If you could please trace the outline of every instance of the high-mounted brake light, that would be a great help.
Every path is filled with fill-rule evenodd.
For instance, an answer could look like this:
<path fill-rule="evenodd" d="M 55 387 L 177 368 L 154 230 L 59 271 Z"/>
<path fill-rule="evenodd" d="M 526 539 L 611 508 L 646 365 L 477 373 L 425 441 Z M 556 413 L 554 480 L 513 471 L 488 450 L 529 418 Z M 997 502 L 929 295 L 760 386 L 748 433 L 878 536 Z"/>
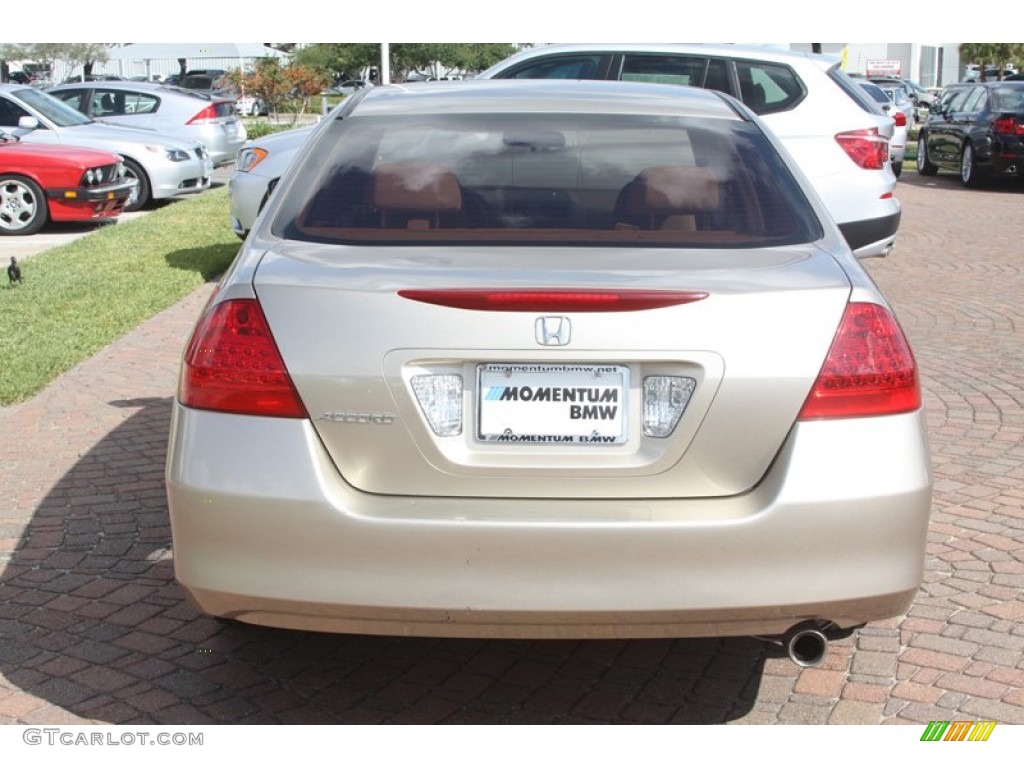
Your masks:
<path fill-rule="evenodd" d="M 848 131 L 836 135 L 835 139 L 855 164 L 862 168 L 870 170 L 881 170 L 889 158 L 889 144 L 888 139 L 880 135 L 877 128 Z"/>
<path fill-rule="evenodd" d="M 189 120 L 186 124 L 191 125 L 208 124 L 216 121 L 218 117 L 216 106 L 212 104 L 207 106 Z"/>
<path fill-rule="evenodd" d="M 306 418 L 307 413 L 295 389 L 259 304 L 255 299 L 240 299 L 221 302 L 207 309 L 200 321 L 186 350 L 178 397 L 182 404 L 192 408 L 251 415 L 293 418 Z"/>
<path fill-rule="evenodd" d="M 799 416 L 800 420 L 860 417 L 897 414 L 917 410 L 921 404 L 917 367 L 908 343 L 894 316 L 879 304 L 851 303 L 847 307 L 824 364 Z"/>
<path fill-rule="evenodd" d="M 575 290 L 529 289 L 441 289 L 437 290 L 399 290 L 399 295 L 405 298 L 425 303 L 461 309 L 504 312 L 623 312 L 645 310 L 690 303 L 704 299 L 709 294 L 697 291 L 615 290 L 611 291 L 586 289 Z"/>

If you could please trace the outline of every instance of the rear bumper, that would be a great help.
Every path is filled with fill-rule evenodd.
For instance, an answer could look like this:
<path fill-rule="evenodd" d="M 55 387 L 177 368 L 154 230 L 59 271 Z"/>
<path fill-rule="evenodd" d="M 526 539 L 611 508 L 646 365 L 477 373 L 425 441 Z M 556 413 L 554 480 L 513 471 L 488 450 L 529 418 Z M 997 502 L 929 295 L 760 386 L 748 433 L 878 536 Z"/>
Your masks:
<path fill-rule="evenodd" d="M 894 213 L 880 217 L 852 222 L 840 223 L 839 228 L 850 247 L 856 255 L 863 256 L 882 255 L 894 246 L 902 211 L 897 209 Z"/>
<path fill-rule="evenodd" d="M 920 584 L 931 495 L 931 478 L 921 414 L 797 425 L 765 479 L 750 493 L 724 499 L 652 500 L 441 499 L 371 495 L 351 489 L 338 475 L 308 422 L 241 417 L 194 411 L 175 404 L 167 476 L 176 576 L 193 603 L 203 612 L 271 626 L 339 632 L 458 637 L 574 638 L 621 637 L 682 637 L 781 633 L 805 619 L 826 619 L 845 628 L 903 613 Z"/>

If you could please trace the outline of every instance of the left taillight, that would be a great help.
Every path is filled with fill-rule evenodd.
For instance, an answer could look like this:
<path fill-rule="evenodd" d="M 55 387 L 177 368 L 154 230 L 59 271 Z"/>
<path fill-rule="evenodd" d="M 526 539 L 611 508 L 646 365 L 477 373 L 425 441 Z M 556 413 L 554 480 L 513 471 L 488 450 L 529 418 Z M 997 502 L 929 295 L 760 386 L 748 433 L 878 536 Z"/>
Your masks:
<path fill-rule="evenodd" d="M 216 107 L 212 104 L 207 106 L 189 120 L 186 124 L 190 125 L 209 124 L 217 121 L 218 115 Z"/>
<path fill-rule="evenodd" d="M 196 328 L 186 349 L 179 391 L 179 399 L 182 404 L 192 408 L 240 414 L 289 418 L 307 418 L 307 412 L 300 399 L 259 304 L 254 298 L 224 301 L 208 307 Z"/>
<path fill-rule="evenodd" d="M 1005 117 L 997 119 L 993 122 L 993 132 L 997 134 L 1015 136 L 1024 136 L 1024 118 Z"/>
<path fill-rule="evenodd" d="M 824 364 L 800 413 L 800 420 L 846 418 L 890 415 L 915 411 L 921 406 L 921 396 L 916 363 L 908 343 L 896 319 L 884 306 L 867 303 L 850 303 L 846 309 Z"/>
<path fill-rule="evenodd" d="M 864 129 L 847 131 L 836 135 L 835 140 L 855 164 L 864 169 L 871 170 L 881 170 L 889 158 L 889 140 L 880 134 L 877 128 Z"/>

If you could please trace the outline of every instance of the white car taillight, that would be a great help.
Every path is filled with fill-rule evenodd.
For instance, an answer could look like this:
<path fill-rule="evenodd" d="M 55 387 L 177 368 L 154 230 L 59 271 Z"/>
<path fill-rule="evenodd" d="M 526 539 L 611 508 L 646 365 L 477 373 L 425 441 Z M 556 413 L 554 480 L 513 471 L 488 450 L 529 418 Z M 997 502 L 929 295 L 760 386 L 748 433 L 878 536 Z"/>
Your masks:
<path fill-rule="evenodd" d="M 688 404 L 697 382 L 693 379 L 688 377 L 664 376 L 647 376 L 643 382 L 643 434 L 648 437 L 663 438 L 669 436 L 673 432 Z"/>
<path fill-rule="evenodd" d="M 411 382 L 413 390 L 423 413 L 435 434 L 441 437 L 449 437 L 461 434 L 462 430 L 462 376 L 454 374 L 426 374 L 412 377 Z"/>
<path fill-rule="evenodd" d="M 869 170 L 882 170 L 889 159 L 889 140 L 885 137 L 881 136 L 877 128 L 847 131 L 836 135 L 835 139 L 854 163 L 860 167 Z"/>

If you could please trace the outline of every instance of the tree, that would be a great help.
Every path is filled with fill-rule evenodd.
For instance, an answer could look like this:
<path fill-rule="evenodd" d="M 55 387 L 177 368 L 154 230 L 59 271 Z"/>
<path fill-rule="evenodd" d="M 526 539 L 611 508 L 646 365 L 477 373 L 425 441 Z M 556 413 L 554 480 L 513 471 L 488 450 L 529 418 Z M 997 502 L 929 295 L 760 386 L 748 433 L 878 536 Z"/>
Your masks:
<path fill-rule="evenodd" d="M 285 81 L 291 86 L 291 94 L 299 103 L 299 109 L 295 111 L 294 123 L 300 115 L 305 113 L 309 107 L 311 98 L 319 94 L 330 85 L 331 77 L 322 69 L 318 69 L 300 64 L 290 63 L 284 70 Z"/>
<path fill-rule="evenodd" d="M 979 68 L 981 81 L 987 80 L 986 70 L 989 65 L 994 66 L 998 71 L 997 78 L 1001 80 L 1003 76 L 1003 71 L 1007 64 L 1013 64 L 1020 68 L 1024 63 L 1024 43 L 964 43 L 959 46 L 960 60 L 970 64 L 977 64 Z"/>
<path fill-rule="evenodd" d="M 253 72 L 246 74 L 236 70 L 228 75 L 228 79 L 238 90 L 259 98 L 267 104 L 270 111 L 276 115 L 287 103 L 291 102 L 294 123 L 308 108 L 312 97 L 322 92 L 330 84 L 330 77 L 324 70 L 293 62 L 283 67 L 278 59 L 266 58 L 258 61 Z"/>
<path fill-rule="evenodd" d="M 347 79 L 356 79 L 359 73 L 365 69 L 380 66 L 380 45 L 371 43 L 342 44 L 332 43 L 322 43 L 310 45 L 296 51 L 293 55 L 292 61 L 297 64 L 323 70 L 335 79 L 343 76 Z"/>
<path fill-rule="evenodd" d="M 405 80 L 412 71 L 421 72 L 429 70 L 434 77 L 442 77 L 455 70 L 473 72 L 482 70 L 508 57 L 516 51 L 515 45 L 508 43 L 438 43 L 420 44 L 399 43 L 391 45 L 391 64 L 396 81 Z"/>
<path fill-rule="evenodd" d="M 100 43 L 39 43 L 27 44 L 23 43 L 0 46 L 0 60 L 7 61 L 21 59 L 42 63 L 52 70 L 53 62 L 64 61 L 74 66 L 82 65 L 84 75 L 91 74 L 94 64 L 108 61 L 108 51 L 112 44 Z"/>
<path fill-rule="evenodd" d="M 516 45 L 506 43 L 395 43 L 390 46 L 390 66 L 393 80 L 401 83 L 413 72 L 427 73 L 435 77 L 442 77 L 454 70 L 465 71 L 480 71 L 515 53 Z M 380 63 L 380 45 L 373 43 L 339 44 L 334 43 L 312 44 L 296 51 L 293 56 L 293 62 L 328 71 L 336 77 L 343 75 L 348 79 L 356 79 L 362 71 L 378 67 Z"/>

